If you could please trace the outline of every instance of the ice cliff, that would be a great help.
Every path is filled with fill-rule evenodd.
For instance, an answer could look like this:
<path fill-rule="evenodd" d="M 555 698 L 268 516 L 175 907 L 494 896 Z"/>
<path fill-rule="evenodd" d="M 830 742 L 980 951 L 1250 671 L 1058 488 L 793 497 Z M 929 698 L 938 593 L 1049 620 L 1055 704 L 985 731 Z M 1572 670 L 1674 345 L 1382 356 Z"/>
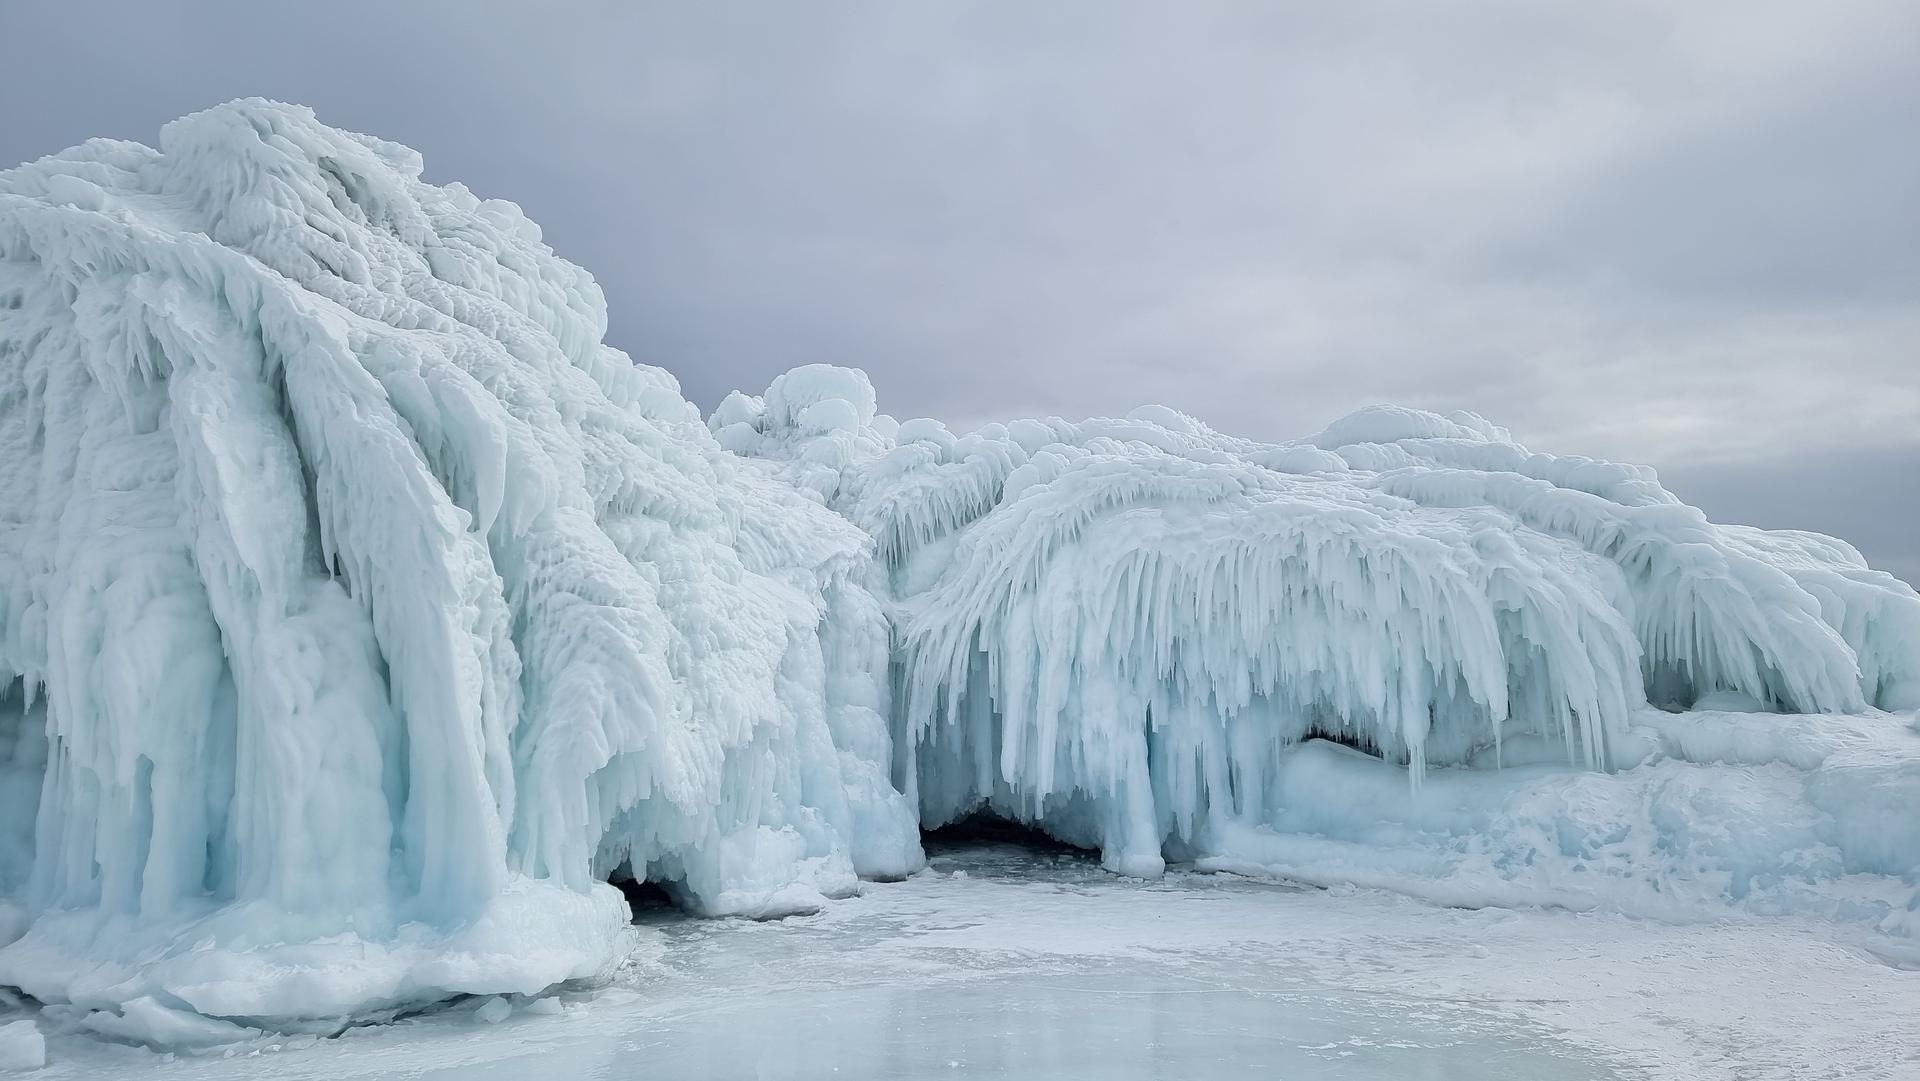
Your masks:
<path fill-rule="evenodd" d="M 1458 903 L 1608 905 L 1665 916 L 1727 905 L 1851 918 L 1898 937 L 1920 934 L 1920 734 L 1892 712 L 1920 707 L 1920 596 L 1829 537 L 1714 526 L 1637 467 L 1529 452 L 1482 418 L 1377 407 L 1292 443 L 1241 440 L 1159 406 L 1120 419 L 1019 421 L 957 436 L 933 421 L 893 422 L 857 370 L 803 367 L 701 419 L 670 376 L 604 345 L 605 303 L 589 275 L 553 255 L 518 207 L 427 183 L 410 149 L 323 126 L 305 109 L 246 100 L 175 121 L 154 148 L 100 140 L 0 175 L 0 979 L 105 1034 L 159 1044 L 217 1043 L 251 1026 L 325 1026 L 458 993 L 530 992 L 601 973 L 618 954 L 626 912 L 608 877 L 657 881 L 699 913 L 779 916 L 920 867 L 919 830 L 986 809 L 1098 850 L 1115 871 L 1155 875 L 1168 859 L 1401 889 Z"/>

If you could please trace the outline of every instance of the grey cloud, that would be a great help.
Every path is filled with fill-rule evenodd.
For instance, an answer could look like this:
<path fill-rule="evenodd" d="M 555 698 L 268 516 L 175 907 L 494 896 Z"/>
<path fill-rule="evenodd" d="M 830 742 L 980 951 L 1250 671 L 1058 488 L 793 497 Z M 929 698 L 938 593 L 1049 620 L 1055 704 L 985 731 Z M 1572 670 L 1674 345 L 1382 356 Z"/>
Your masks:
<path fill-rule="evenodd" d="M 1080 416 L 1160 400 L 1247 435 L 1285 439 L 1371 400 L 1482 411 L 1535 446 L 1701 470 L 1697 499 L 1743 517 L 1772 513 L 1855 537 L 1876 562 L 1912 567 L 1915 532 L 1880 525 L 1913 513 L 1885 493 L 1901 476 L 1852 466 L 1905 458 L 1920 442 L 1920 142 L 1920 9 L 1896 0 L 1563 6 L 1489 0 L 1434 4 L 856 3 L 196 4 L 189 13 L 130 1 L 0 4 L 0 38 L 17 45 L 0 78 L 0 162 L 35 156 L 95 134 L 150 140 L 170 117 L 245 93 L 305 102 L 330 121 L 420 148 L 431 177 L 522 203 L 558 251 L 592 270 L 607 292 L 614 343 L 673 372 L 703 406 L 810 360 L 867 367 L 889 412 L 967 422 L 1036 411 Z M 1787 446 L 1829 472 L 1768 488 Z"/>
<path fill-rule="evenodd" d="M 1738 116 L 1706 131 L 1676 133 L 1636 149 L 1565 191 L 1552 216 L 1516 238 L 1511 273 L 1577 276 L 1589 286 L 1643 295 L 1680 309 L 1713 303 L 1738 310 L 1756 303 L 1799 305 L 1899 303 L 1920 293 L 1920 140 L 1899 138 L 1895 132 L 1920 130 L 1920 67 L 1870 67 L 1814 94 L 1780 90 L 1777 111 Z"/>
<path fill-rule="evenodd" d="M 1873 566 L 1920 585 L 1920 445 L 1883 452 L 1842 452 L 1813 456 L 1793 454 L 1741 463 L 1694 466 L 1682 462 L 1660 470 L 1662 482 L 1682 498 L 1704 510 L 1711 519 L 1779 529 L 1813 530 L 1843 537 L 1859 548 Z"/>

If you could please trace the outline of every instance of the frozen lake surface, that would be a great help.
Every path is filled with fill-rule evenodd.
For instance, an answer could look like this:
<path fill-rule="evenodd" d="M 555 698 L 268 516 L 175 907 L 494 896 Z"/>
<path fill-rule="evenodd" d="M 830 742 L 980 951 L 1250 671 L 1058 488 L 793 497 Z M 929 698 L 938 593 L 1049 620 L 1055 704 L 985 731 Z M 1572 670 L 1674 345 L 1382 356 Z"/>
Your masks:
<path fill-rule="evenodd" d="M 1920 1077 L 1920 972 L 1903 971 L 1818 927 L 1753 922 L 1677 927 L 1591 914 L 1439 909 L 1383 893 L 1306 890 L 1229 876 L 1176 873 L 1152 884 L 1111 877 L 1081 855 L 975 841 L 931 848 L 932 868 L 905 882 L 877 885 L 816 915 L 769 923 L 689 920 L 666 908 L 641 913 L 633 955 L 611 988 L 525 1004 L 495 1023 L 499 1000 L 475 1002 L 326 1040 L 272 1040 L 222 1056 L 168 1060 L 148 1052 L 58 1033 L 49 1040 L 53 1062 L 35 1078 L 276 1078 L 339 1081 L 379 1078 L 1090 1078 L 1502 1079 Z"/>

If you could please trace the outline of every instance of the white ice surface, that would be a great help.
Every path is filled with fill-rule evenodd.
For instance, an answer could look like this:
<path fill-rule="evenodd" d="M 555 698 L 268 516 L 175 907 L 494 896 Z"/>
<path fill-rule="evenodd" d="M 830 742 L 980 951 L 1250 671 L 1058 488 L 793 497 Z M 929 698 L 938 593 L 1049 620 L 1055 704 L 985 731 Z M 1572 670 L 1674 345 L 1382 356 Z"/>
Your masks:
<path fill-rule="evenodd" d="M 207 1056 L 174 1058 L 55 1033 L 46 1081 L 112 1076 L 129 1081 L 215 1081 L 272 1075 L 289 1080 L 551 1078 L 1018 1078 L 1311 1077 L 1325 1081 L 1418 1077 L 1526 1081 L 1614 1078 L 1701 1081 L 1896 1081 L 1920 1069 L 1920 972 L 1895 970 L 1831 925 L 1779 920 L 1680 926 L 1589 912 L 1443 909 L 1383 892 L 1299 890 L 1230 876 L 1175 873 L 1152 883 L 1109 877 L 1089 861 L 986 848 L 935 855 L 933 870 L 902 883 L 876 885 L 815 915 L 770 924 L 651 919 L 616 984 L 604 992 L 520 1004 L 499 1024 L 483 1024 L 473 1003 L 328 1040 L 266 1038 Z"/>
<path fill-rule="evenodd" d="M 46 1062 L 45 1040 L 36 1023 L 30 1019 L 8 1020 L 0 1013 L 0 1072 L 22 1072 L 41 1068 Z"/>

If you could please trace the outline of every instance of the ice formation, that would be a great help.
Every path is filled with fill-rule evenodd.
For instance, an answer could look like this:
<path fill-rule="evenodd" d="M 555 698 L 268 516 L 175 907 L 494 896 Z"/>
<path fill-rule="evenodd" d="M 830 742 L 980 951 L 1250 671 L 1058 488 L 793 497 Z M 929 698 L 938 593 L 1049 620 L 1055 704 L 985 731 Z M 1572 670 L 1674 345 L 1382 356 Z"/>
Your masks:
<path fill-rule="evenodd" d="M 46 1064 L 45 1040 L 33 1020 L 19 1020 L 10 1022 L 0 1022 L 0 1072 L 37 1070 Z"/>
<path fill-rule="evenodd" d="M 1530 453 L 1482 418 L 1376 407 L 1288 444 L 1233 438 L 1160 406 L 1119 419 L 1018 421 L 956 436 L 934 421 L 893 422 L 860 371 L 811 365 L 701 418 L 669 376 L 606 346 L 602 295 L 513 205 L 426 183 L 412 150 L 323 126 L 305 109 L 247 100 L 175 121 L 154 148 L 100 140 L 0 175 L 0 984 L 25 989 L 56 1018 L 117 1038 L 192 1048 L 264 1028 L 324 1027 L 454 994 L 526 994 L 602 972 L 619 954 L 626 910 L 607 878 L 642 877 L 702 914 L 781 915 L 920 866 L 919 831 L 985 809 L 1097 850 L 1115 871 L 1151 876 L 1170 858 L 1408 890 L 1456 902 L 1810 910 L 1920 937 L 1920 732 L 1890 712 L 1920 707 L 1920 596 L 1831 538 L 1714 526 L 1635 466 Z"/>
<path fill-rule="evenodd" d="M 155 148 L 100 140 L 0 175 L 0 878 L 3 984 L 104 1014 L 101 1027 L 155 1027 L 155 1011 L 267 1020 L 362 1011 L 456 991 L 527 990 L 594 973 L 614 952 L 626 909 L 602 879 L 621 870 L 667 884 L 699 912 L 769 915 L 813 906 L 869 877 L 911 873 L 921 860 L 913 810 L 888 783 L 885 615 L 866 585 L 869 541 L 849 523 L 721 450 L 671 378 L 602 344 L 605 304 L 590 276 L 553 255 L 516 206 L 425 183 L 412 150 L 321 126 L 307 110 L 244 101 L 169 124 Z"/>
<path fill-rule="evenodd" d="M 710 420 L 721 442 L 837 509 L 874 536 L 896 610 L 900 778 L 930 825 L 986 808 L 1099 850 L 1114 870 L 1155 875 L 1167 856 L 1244 856 L 1249 829 L 1291 833 L 1305 791 L 1297 746 L 1316 736 L 1373 751 L 1418 787 L 1430 767 L 1502 760 L 1506 743 L 1552 741 L 1561 760 L 1590 767 L 1631 766 L 1648 755 L 1648 703 L 1678 710 L 1727 700 L 1759 712 L 1853 714 L 1920 706 L 1920 596 L 1830 537 L 1715 526 L 1660 487 L 1650 469 L 1529 452 L 1483 418 L 1380 407 L 1361 411 L 1304 440 L 1270 445 L 1224 435 L 1166 407 L 1144 407 L 1124 419 L 1019 421 L 956 437 L 936 422 L 881 418 L 861 373 L 817 366 L 784 374 L 761 399 L 733 395 Z M 1920 871 L 1920 850 L 1906 847 L 1887 873 Z M 1335 786 L 1324 793 L 1335 815 L 1349 812 Z"/>

